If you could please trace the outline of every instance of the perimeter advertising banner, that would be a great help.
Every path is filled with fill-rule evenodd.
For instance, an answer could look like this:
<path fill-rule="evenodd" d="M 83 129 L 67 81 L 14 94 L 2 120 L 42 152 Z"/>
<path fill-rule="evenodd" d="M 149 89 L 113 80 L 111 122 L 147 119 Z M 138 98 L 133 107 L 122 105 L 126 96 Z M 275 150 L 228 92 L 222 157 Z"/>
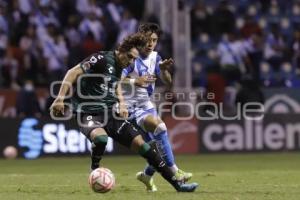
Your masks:
<path fill-rule="evenodd" d="M 167 116 L 164 118 L 164 122 L 166 123 L 168 130 L 169 139 L 171 144 L 174 152 L 177 153 L 191 154 L 198 153 L 198 119 L 194 118 L 187 120 L 177 120 L 171 117 L 171 116 Z"/>
<path fill-rule="evenodd" d="M 46 119 L 26 118 L 24 119 L 0 118 L 0 127 L 3 127 L 0 131 L 0 143 L 1 157 L 3 156 L 2 151 L 8 146 L 12 146 L 17 147 L 19 157 L 23 157 L 29 159 L 33 159 L 45 156 L 61 156 L 84 155 L 89 155 L 90 153 L 91 143 L 87 140 L 83 134 L 81 134 L 77 128 L 76 121 L 54 121 L 50 119 Z M 111 138 L 109 138 L 106 148 L 106 154 L 126 154 L 133 153 L 121 146 L 113 142 Z"/>
<path fill-rule="evenodd" d="M 3 157 L 3 150 L 9 146 L 13 146 L 17 148 L 19 158 L 20 156 L 28 159 L 34 159 L 46 156 L 68 156 L 89 155 L 90 153 L 91 143 L 86 139 L 84 135 L 79 132 L 78 127 L 75 120 L 63 121 L 56 121 L 49 119 L 25 118 L 26 119 L 10 118 L 0 118 L 0 157 Z M 183 122 L 179 122 L 167 117 L 166 122 L 170 129 L 170 139 L 175 153 L 198 153 L 198 147 L 197 120 L 191 120 Z M 135 154 L 133 152 L 115 142 L 110 138 L 106 147 L 106 154 Z"/>
<path fill-rule="evenodd" d="M 265 117 L 260 120 L 226 120 L 202 121 L 199 125 L 199 149 L 200 153 L 209 153 L 232 152 L 256 152 L 291 151 L 300 151 L 300 114 L 271 114 L 263 116 Z"/>

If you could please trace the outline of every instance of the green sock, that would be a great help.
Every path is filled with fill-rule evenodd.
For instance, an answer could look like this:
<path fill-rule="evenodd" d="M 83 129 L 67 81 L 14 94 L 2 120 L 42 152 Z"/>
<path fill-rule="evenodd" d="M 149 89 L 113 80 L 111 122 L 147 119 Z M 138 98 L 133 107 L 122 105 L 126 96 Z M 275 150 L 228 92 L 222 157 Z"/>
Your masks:
<path fill-rule="evenodd" d="M 146 153 L 147 152 L 149 151 L 151 147 L 150 146 L 148 143 L 144 143 L 139 149 L 138 151 L 141 156 L 144 156 Z"/>
<path fill-rule="evenodd" d="M 92 152 L 91 157 L 92 163 L 91 168 L 94 169 L 98 168 L 99 167 L 99 163 L 105 150 L 108 139 L 108 136 L 106 135 L 100 135 L 95 137 L 92 143 Z"/>

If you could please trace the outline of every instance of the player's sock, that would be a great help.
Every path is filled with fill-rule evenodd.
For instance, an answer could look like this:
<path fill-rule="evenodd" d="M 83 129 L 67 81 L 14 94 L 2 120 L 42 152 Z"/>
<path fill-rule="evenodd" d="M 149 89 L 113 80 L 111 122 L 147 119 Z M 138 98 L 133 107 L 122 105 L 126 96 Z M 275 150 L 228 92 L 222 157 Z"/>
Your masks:
<path fill-rule="evenodd" d="M 144 170 L 144 174 L 145 174 L 149 176 L 153 176 L 155 172 L 155 170 L 152 166 L 148 165 L 147 165 Z"/>
<path fill-rule="evenodd" d="M 99 167 L 99 163 L 105 150 L 108 139 L 108 136 L 106 135 L 100 135 L 95 137 L 92 143 L 92 148 L 91 161 L 92 159 L 91 169 L 93 170 Z"/>
<path fill-rule="evenodd" d="M 144 170 L 144 174 L 149 176 L 153 176 L 156 171 L 152 166 L 148 164 L 145 168 Z M 160 152 L 157 146 L 157 142 L 154 140 L 150 140 L 152 139 L 148 140 L 149 141 L 148 144 L 152 147 L 158 152 Z"/>
<path fill-rule="evenodd" d="M 173 173 L 176 173 L 179 169 L 175 163 L 174 165 L 169 168 L 171 169 Z"/>
<path fill-rule="evenodd" d="M 157 142 L 159 148 L 161 152 L 163 158 L 168 166 L 169 167 L 171 167 L 175 165 L 174 154 L 173 156 L 172 148 L 169 142 L 167 131 L 162 131 L 158 133 L 154 133 L 154 137 Z M 175 173 L 178 169 L 178 167 L 176 171 L 172 171 Z"/>
<path fill-rule="evenodd" d="M 148 162 L 151 166 L 152 166 L 159 172 L 160 172 L 164 179 L 165 179 L 177 190 L 181 189 L 180 188 L 180 184 L 176 179 L 176 178 L 173 173 L 170 169 L 166 164 L 164 160 L 163 160 L 158 152 L 152 147 L 149 144 L 145 143 L 140 147 L 139 154 L 143 156 Z"/>

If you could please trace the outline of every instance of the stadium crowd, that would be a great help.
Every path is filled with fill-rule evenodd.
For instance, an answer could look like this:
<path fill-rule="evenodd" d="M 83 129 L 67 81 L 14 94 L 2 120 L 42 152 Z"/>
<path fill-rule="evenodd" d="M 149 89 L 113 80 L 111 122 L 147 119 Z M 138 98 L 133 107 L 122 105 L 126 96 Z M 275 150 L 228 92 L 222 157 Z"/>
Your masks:
<path fill-rule="evenodd" d="M 144 1 L 108 0 L 101 1 L 93 0 L 12 0 L 0 0 L 0 63 L 1 87 L 17 89 L 28 79 L 32 80 L 36 86 L 46 86 L 54 80 L 60 80 L 68 67 L 72 67 L 85 57 L 100 50 L 109 49 L 113 47 L 126 36 L 135 32 L 143 13 Z"/>
<path fill-rule="evenodd" d="M 208 77 L 208 73 L 220 73 L 225 80 L 225 85 L 231 85 L 238 81 L 244 76 L 251 76 L 254 81 L 265 87 L 300 87 L 300 50 L 299 46 L 300 42 L 300 1 L 296 0 L 287 1 L 283 0 L 191 0 L 191 36 L 193 48 L 193 86 L 205 86 L 209 82 Z"/>
<path fill-rule="evenodd" d="M 60 80 L 67 68 L 72 66 L 93 52 L 105 49 L 110 49 L 118 43 L 127 35 L 135 32 L 144 12 L 145 1 L 111 0 L 100 1 L 92 0 L 15 0 L 11 1 L 1 0 L 0 5 L 0 86 L 7 88 L 18 88 L 27 79 L 31 79 L 37 86 L 47 86 L 52 80 Z M 193 58 L 192 62 L 193 78 L 192 83 L 194 87 L 207 85 L 207 74 L 218 71 L 225 79 L 227 84 L 231 85 L 246 74 L 250 75 L 264 86 L 271 87 L 275 86 L 300 87 L 299 75 L 300 71 L 300 1 L 268 0 L 189 0 L 189 4 L 191 8 L 190 14 L 191 18 L 191 37 L 193 49 Z M 171 56 L 171 47 L 161 55 Z"/>

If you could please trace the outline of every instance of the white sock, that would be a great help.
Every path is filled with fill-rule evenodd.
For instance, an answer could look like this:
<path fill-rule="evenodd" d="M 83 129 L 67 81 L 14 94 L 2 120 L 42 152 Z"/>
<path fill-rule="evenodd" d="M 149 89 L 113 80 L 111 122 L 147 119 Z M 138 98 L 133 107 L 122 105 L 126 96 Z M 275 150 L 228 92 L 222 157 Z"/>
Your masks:
<path fill-rule="evenodd" d="M 170 167 L 171 171 L 174 173 L 176 173 L 178 170 L 178 168 L 176 164 L 174 164 L 174 165 Z"/>

